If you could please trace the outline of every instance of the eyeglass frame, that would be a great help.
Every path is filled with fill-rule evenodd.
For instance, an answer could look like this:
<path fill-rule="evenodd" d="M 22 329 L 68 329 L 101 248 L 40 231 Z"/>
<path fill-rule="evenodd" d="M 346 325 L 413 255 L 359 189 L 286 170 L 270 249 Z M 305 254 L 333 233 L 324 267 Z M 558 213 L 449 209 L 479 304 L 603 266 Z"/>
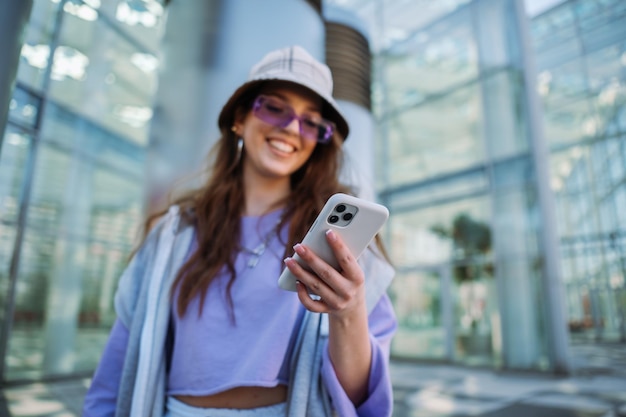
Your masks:
<path fill-rule="evenodd" d="M 295 120 L 298 121 L 299 132 L 302 137 L 309 140 L 316 140 L 317 143 L 326 144 L 330 141 L 336 129 L 335 123 L 329 120 L 320 117 L 320 122 L 310 118 L 311 116 L 307 114 L 301 116 L 297 115 L 293 107 L 283 100 L 277 97 L 273 97 L 268 95 L 260 94 L 255 99 L 252 106 L 252 113 L 258 118 L 264 122 L 276 127 L 285 128 Z M 275 118 L 269 120 L 272 116 L 268 115 L 264 119 L 260 114 L 260 109 L 263 105 L 263 102 L 269 100 L 278 102 L 285 107 L 289 114 L 289 118 L 281 123 Z M 310 122 L 317 124 L 318 136 L 314 138 L 305 133 L 303 129 L 303 123 Z M 321 138 L 319 135 L 323 130 L 323 135 Z"/>

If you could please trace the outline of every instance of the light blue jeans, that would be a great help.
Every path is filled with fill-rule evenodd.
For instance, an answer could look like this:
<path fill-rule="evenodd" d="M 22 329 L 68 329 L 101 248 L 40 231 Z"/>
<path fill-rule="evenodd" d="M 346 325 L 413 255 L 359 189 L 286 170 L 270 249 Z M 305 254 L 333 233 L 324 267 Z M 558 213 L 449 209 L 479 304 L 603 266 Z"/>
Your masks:
<path fill-rule="evenodd" d="M 188 405 L 172 397 L 168 397 L 166 403 L 166 412 L 164 417 L 286 417 L 287 403 L 282 403 L 271 406 L 249 409 L 235 409 L 213 408 L 201 408 Z"/>

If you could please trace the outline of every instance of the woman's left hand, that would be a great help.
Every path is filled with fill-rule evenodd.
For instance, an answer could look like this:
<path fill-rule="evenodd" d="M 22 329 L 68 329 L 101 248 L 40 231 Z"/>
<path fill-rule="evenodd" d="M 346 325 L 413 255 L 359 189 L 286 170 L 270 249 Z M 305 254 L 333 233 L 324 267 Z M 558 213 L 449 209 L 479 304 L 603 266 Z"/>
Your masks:
<path fill-rule="evenodd" d="M 285 259 L 285 264 L 298 279 L 297 290 L 300 301 L 309 310 L 314 312 L 327 313 L 332 316 L 340 317 L 353 313 L 365 307 L 365 280 L 363 271 L 352 254 L 339 235 L 331 230 L 326 233 L 327 241 L 334 253 L 339 265 L 339 270 L 335 269 L 319 257 L 307 246 L 300 244 L 294 246 L 295 251 L 311 268 L 312 272 L 307 271 L 291 258 Z M 312 299 L 308 292 L 322 297 L 318 300 Z"/>

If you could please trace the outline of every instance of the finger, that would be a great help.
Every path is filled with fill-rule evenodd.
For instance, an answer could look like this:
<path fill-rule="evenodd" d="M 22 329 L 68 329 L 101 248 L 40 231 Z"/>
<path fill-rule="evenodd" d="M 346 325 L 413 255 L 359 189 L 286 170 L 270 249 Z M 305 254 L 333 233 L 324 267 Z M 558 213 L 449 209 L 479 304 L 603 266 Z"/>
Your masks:
<path fill-rule="evenodd" d="M 353 280 L 357 279 L 362 276 L 360 267 L 356 259 L 350 250 L 344 242 L 339 234 L 330 229 L 326 233 L 326 238 L 329 245 L 333 251 L 336 259 L 337 259 L 340 269 L 343 273 L 342 275 L 347 278 Z"/>
<path fill-rule="evenodd" d="M 296 261 L 292 258 L 287 258 L 284 262 L 289 269 L 306 288 L 307 288 L 308 292 L 324 298 L 324 300 L 333 300 L 336 296 L 333 289 L 323 280 L 318 277 L 315 271 L 311 272 L 306 270 Z M 334 271 L 329 265 L 327 267 Z"/>
<path fill-rule="evenodd" d="M 302 282 L 298 281 L 296 284 L 296 287 L 299 299 L 306 309 L 315 312 L 321 313 L 325 313 L 329 311 L 328 307 L 321 298 L 317 299 L 313 299 L 310 294 L 308 289 L 306 287 Z"/>
<path fill-rule="evenodd" d="M 339 292 L 344 290 L 345 282 L 345 278 L 334 268 L 327 263 L 306 246 L 301 244 L 294 245 L 295 252 L 306 262 L 313 272 L 315 279 L 306 279 L 309 277 L 303 277 L 302 282 L 321 296 L 327 296 L 320 291 L 323 291 L 323 287 L 322 283 L 326 285 L 334 292 Z"/>

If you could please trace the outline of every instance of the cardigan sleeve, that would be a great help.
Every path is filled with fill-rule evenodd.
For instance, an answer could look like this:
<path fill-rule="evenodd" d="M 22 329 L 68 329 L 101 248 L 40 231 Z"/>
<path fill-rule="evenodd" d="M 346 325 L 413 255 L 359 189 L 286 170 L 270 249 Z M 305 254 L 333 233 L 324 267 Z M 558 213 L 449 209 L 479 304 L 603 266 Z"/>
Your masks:
<path fill-rule="evenodd" d="M 389 370 L 389 357 L 391 340 L 397 328 L 397 320 L 389 297 L 385 294 L 380 299 L 368 317 L 372 358 L 368 387 L 368 395 L 364 402 L 357 407 L 349 399 L 339 382 L 330 360 L 327 346 L 323 349 L 322 366 L 322 379 L 331 398 L 333 406 L 341 417 L 390 417 L 392 412 L 393 404 L 392 386 Z"/>
<path fill-rule="evenodd" d="M 84 399 L 83 410 L 82 417 L 113 417 L 115 413 L 119 387 L 129 334 L 127 329 L 122 322 L 118 319 L 114 324 L 100 361 L 92 380 L 88 391 Z"/>

